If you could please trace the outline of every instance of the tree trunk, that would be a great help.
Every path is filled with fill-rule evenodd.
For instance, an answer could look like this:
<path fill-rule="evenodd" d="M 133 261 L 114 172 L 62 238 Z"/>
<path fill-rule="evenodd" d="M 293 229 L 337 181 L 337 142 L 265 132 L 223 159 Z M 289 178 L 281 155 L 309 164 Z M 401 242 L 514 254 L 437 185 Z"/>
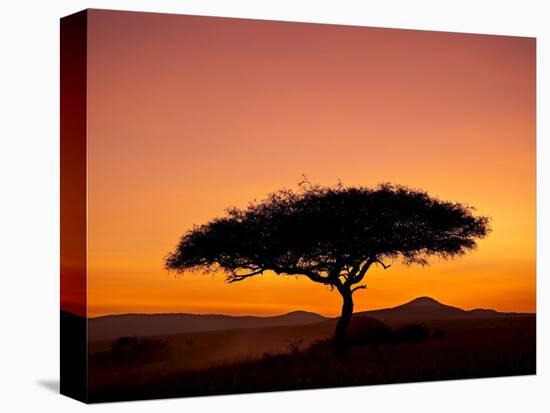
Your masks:
<path fill-rule="evenodd" d="M 346 348 L 346 337 L 347 329 L 349 325 L 352 318 L 353 310 L 353 302 L 351 290 L 347 290 L 341 290 L 340 292 L 343 298 L 343 302 L 341 315 L 338 321 L 336 326 L 335 337 L 335 344 L 338 351 L 344 352 Z"/>

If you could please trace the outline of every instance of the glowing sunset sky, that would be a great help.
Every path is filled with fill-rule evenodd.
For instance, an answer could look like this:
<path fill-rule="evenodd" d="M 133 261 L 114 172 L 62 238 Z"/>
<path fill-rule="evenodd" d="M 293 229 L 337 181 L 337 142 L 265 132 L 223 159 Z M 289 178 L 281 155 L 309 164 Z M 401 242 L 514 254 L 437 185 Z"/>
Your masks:
<path fill-rule="evenodd" d="M 527 38 L 304 24 L 91 10 L 88 25 L 88 316 L 132 312 L 181 312 L 271 315 L 299 309 L 334 315 L 340 313 L 340 295 L 306 279 L 267 275 L 228 285 L 221 274 L 176 277 L 163 269 L 163 259 L 188 229 L 223 214 L 226 207 L 241 206 L 283 187 L 295 187 L 303 173 L 318 184 L 371 185 L 387 181 L 424 189 L 440 198 L 474 205 L 479 214 L 491 216 L 493 232 L 474 252 L 449 262 L 433 259 L 428 267 L 394 265 L 386 271 L 376 267 L 367 276 L 368 289 L 355 294 L 356 311 L 391 306 L 425 295 L 462 308 L 488 307 L 506 311 L 535 311 L 535 39 Z"/>

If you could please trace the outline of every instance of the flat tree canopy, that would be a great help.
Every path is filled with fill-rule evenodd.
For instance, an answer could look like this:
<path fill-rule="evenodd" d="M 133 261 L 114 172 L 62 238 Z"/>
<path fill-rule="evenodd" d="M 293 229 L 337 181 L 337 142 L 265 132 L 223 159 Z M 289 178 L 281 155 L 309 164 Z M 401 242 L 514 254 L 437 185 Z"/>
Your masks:
<path fill-rule="evenodd" d="M 337 335 L 342 339 L 350 319 L 353 307 L 352 293 L 366 286 L 359 284 L 373 263 L 388 269 L 388 261 L 400 258 L 406 264 L 427 264 L 430 256 L 451 257 L 464 254 L 476 247 L 476 239 L 485 237 L 490 230 L 487 217 L 474 215 L 474 209 L 459 203 L 442 201 L 422 191 L 398 185 L 384 184 L 374 188 L 337 186 L 331 187 L 313 186 L 308 183 L 302 185 L 299 191 L 281 190 L 243 209 L 230 208 L 225 216 L 196 227 L 184 234 L 175 250 L 166 257 L 166 268 L 180 272 L 197 270 L 208 271 L 222 270 L 227 276 L 227 282 L 235 282 L 270 271 L 278 275 L 291 275 L 304 276 L 314 281 L 337 289 L 344 298 L 341 321 Z"/>

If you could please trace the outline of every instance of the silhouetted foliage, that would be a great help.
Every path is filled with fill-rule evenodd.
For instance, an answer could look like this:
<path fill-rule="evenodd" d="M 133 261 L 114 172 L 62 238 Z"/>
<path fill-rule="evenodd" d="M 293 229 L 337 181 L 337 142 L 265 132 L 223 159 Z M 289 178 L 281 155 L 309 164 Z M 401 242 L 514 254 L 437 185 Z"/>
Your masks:
<path fill-rule="evenodd" d="M 391 344 L 420 341 L 430 337 L 430 329 L 420 324 L 407 324 L 396 328 L 392 328 L 382 321 L 366 316 L 353 316 L 348 328 L 346 336 L 348 346 L 360 346 L 372 345 L 377 349 L 379 345 L 386 344 Z M 325 344 L 333 343 L 334 339 L 325 341 Z"/>
<path fill-rule="evenodd" d="M 315 282 L 337 289 L 343 298 L 342 315 L 336 329 L 337 342 L 343 343 L 353 310 L 352 293 L 367 287 L 361 283 L 370 267 L 376 264 L 386 269 L 390 266 L 386 261 L 401 258 L 404 263 L 426 265 L 429 256 L 448 258 L 463 254 L 476 247 L 476 239 L 485 237 L 489 233 L 488 217 L 473 215 L 473 208 L 458 203 L 443 201 L 430 196 L 426 192 L 392 184 L 383 184 L 375 188 L 334 186 L 330 187 L 315 186 L 306 181 L 300 191 L 284 190 L 273 193 L 262 201 L 252 203 L 245 209 L 230 208 L 224 217 L 215 219 L 203 225 L 194 227 L 183 236 L 175 250 L 166 257 L 166 267 L 179 273 L 196 270 L 225 272 L 229 283 L 235 282 L 270 271 L 278 275 L 304 276 Z"/>
<path fill-rule="evenodd" d="M 165 341 L 149 339 L 140 339 L 136 337 L 121 337 L 112 342 L 110 352 L 104 352 L 98 353 L 90 358 L 90 363 L 94 365 L 114 365 L 137 366 L 149 363 L 153 363 L 167 360 L 171 355 L 169 347 Z"/>
<path fill-rule="evenodd" d="M 297 354 L 300 352 L 303 340 L 301 339 L 293 339 L 288 345 L 287 349 L 290 354 Z"/>
<path fill-rule="evenodd" d="M 430 337 L 430 330 L 422 325 L 406 325 L 396 330 L 393 334 L 393 338 L 395 341 L 408 342 L 421 340 Z"/>
<path fill-rule="evenodd" d="M 360 316 L 354 316 L 351 321 L 349 326 L 349 330 L 347 333 L 347 340 L 350 345 L 364 345 L 375 344 L 373 345 L 382 344 L 388 342 L 392 339 L 392 330 L 383 322 L 370 317 Z"/>

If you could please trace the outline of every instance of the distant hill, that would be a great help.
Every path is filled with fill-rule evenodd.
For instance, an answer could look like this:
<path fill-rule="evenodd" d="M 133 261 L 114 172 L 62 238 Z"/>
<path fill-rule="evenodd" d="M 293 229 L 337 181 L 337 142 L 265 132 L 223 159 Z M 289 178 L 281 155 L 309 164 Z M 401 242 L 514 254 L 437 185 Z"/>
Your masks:
<path fill-rule="evenodd" d="M 442 320 L 457 319 L 490 318 L 497 318 L 515 316 L 531 315 L 532 314 L 514 313 L 503 313 L 490 309 L 484 309 L 464 310 L 460 308 L 443 304 L 432 298 L 428 297 L 419 297 L 407 303 L 395 307 L 384 309 L 367 311 L 356 313 L 356 315 L 360 315 L 372 317 L 383 321 L 404 320 L 416 321 L 421 320 Z"/>
<path fill-rule="evenodd" d="M 294 311 L 283 315 L 267 317 L 249 316 L 210 315 L 177 313 L 173 314 L 130 314 L 105 316 L 89 319 L 88 330 L 90 341 L 109 340 L 124 336 L 146 336 L 163 335 L 198 332 L 217 331 L 240 329 L 270 327 L 305 325 L 312 324 L 328 320 L 327 318 L 315 313 L 303 311 Z"/>
<path fill-rule="evenodd" d="M 323 316 L 315 313 L 303 311 L 296 311 L 281 315 L 269 317 L 189 314 L 182 313 L 168 314 L 130 314 L 105 316 L 88 319 L 89 341 L 111 340 L 124 336 L 135 336 L 140 337 L 147 336 L 202 332 L 257 328 L 308 325 L 336 319 Z M 464 310 L 459 308 L 443 304 L 430 297 L 419 297 L 407 303 L 391 308 L 359 312 L 353 315 L 368 316 L 383 321 L 408 321 L 417 322 L 423 320 L 482 319 L 529 316 L 533 314 L 511 313 L 502 313 L 489 309 Z"/>

